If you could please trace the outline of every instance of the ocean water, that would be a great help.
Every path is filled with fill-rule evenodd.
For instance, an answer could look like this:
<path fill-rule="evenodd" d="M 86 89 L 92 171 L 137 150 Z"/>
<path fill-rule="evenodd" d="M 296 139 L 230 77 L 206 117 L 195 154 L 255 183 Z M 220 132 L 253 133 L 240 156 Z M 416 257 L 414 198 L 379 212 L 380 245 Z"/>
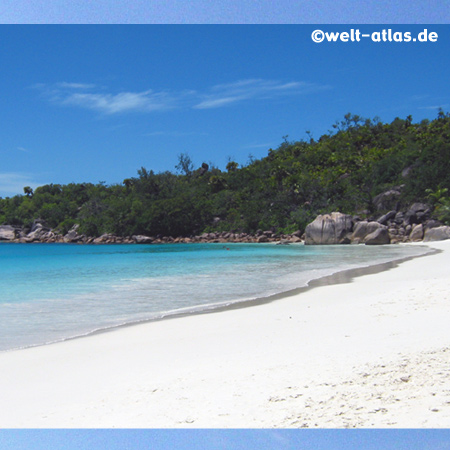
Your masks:
<path fill-rule="evenodd" d="M 130 245 L 22 244 L 1 243 L 0 248 L 0 351 L 51 343 L 126 324 L 161 318 L 181 312 L 189 313 L 269 296 L 304 286 L 310 281 L 342 270 L 372 265 L 427 253 L 426 248 L 418 246 L 321 246 L 254 244 L 192 244 Z"/>

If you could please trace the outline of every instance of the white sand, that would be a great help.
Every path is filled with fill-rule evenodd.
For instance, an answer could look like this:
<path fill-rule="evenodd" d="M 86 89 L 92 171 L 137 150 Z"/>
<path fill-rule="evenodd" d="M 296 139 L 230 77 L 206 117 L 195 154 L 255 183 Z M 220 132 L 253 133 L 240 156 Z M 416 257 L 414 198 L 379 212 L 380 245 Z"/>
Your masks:
<path fill-rule="evenodd" d="M 351 283 L 319 287 L 298 295 L 263 305 L 211 314 L 192 316 L 130 327 L 86 338 L 24 350 L 0 353 L 0 427 L 331 427 L 449 427 L 450 421 L 450 241 L 429 244 L 445 252 L 408 261 L 389 271 L 357 278 Z"/>

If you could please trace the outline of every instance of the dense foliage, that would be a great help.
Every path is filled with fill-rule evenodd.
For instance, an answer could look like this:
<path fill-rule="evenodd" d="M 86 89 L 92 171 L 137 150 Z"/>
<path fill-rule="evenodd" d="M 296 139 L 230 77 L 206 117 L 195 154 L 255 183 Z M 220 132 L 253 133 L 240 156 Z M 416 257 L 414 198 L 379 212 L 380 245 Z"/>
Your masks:
<path fill-rule="evenodd" d="M 124 180 L 122 185 L 91 184 L 45 185 L 33 190 L 29 187 L 24 187 L 24 194 L 0 200 L 0 223 L 28 227 L 36 219 L 44 219 L 50 227 L 65 233 L 77 222 L 81 225 L 80 231 L 92 236 L 108 233 L 124 236 L 135 234 L 185 236 L 213 230 L 254 232 L 258 229 L 275 228 L 279 231 L 288 232 L 301 229 L 319 213 L 335 211 L 364 215 L 374 214 L 374 196 L 394 186 L 404 185 L 400 200 L 405 206 L 415 201 L 432 199 L 444 221 L 450 219 L 448 192 L 445 187 L 450 187 L 450 114 L 440 111 L 436 120 L 413 123 L 411 117 L 395 120 L 389 124 L 348 114 L 342 121 L 334 125 L 334 130 L 316 140 L 292 142 L 285 141 L 276 149 L 269 149 L 267 156 L 260 160 L 252 160 L 242 168 L 234 161 L 229 162 L 225 171 L 204 164 L 196 171 L 187 153 L 180 155 L 176 174 L 169 172 L 155 173 L 142 167 L 135 177 Z"/>

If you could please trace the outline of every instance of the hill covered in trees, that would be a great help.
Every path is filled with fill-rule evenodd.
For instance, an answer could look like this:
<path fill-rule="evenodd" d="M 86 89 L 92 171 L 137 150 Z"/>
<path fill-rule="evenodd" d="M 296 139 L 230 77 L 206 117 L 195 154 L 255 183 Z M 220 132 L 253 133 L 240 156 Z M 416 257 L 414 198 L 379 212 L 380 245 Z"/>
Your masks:
<path fill-rule="evenodd" d="M 144 235 L 185 236 L 213 231 L 254 232 L 259 229 L 274 229 L 285 234 L 302 229 L 319 214 L 334 211 L 366 217 L 374 217 L 386 212 L 375 200 L 379 194 L 394 188 L 400 193 L 396 199 L 397 207 L 406 207 L 415 201 L 425 201 L 435 207 L 435 216 L 444 222 L 450 221 L 450 202 L 447 189 L 450 185 L 450 114 L 440 111 L 436 120 L 413 123 L 412 118 L 396 119 L 390 124 L 349 114 L 333 126 L 333 130 L 316 140 L 289 142 L 285 140 L 277 149 L 269 149 L 267 156 L 259 160 L 251 160 L 244 167 L 231 160 L 223 171 L 204 163 L 196 170 L 188 154 L 180 154 L 176 173 L 166 172 L 156 173 L 144 167 L 137 171 L 137 176 L 124 180 L 122 184 L 108 186 L 103 183 L 51 184 L 32 189 L 25 186 L 23 195 L 0 199 L 0 223 L 28 228 L 37 218 L 45 221 L 48 226 L 64 234 L 75 224 L 80 224 L 79 231 L 90 236 L 112 233 L 118 236 Z"/>

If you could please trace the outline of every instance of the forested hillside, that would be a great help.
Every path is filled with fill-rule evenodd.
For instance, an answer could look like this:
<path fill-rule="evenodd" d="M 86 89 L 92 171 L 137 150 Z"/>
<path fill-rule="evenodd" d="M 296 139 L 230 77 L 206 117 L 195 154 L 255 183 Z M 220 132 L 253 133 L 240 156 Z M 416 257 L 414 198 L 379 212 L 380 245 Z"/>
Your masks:
<path fill-rule="evenodd" d="M 450 114 L 440 111 L 436 120 L 413 123 L 412 118 L 396 119 L 390 124 L 349 114 L 328 133 L 315 140 L 292 142 L 285 141 L 277 149 L 268 149 L 268 155 L 260 160 L 251 160 L 244 167 L 231 160 L 223 171 L 204 163 L 196 170 L 187 153 L 180 154 L 175 173 L 169 172 L 155 173 L 149 168 L 141 167 L 136 176 L 124 180 L 122 184 L 112 185 L 84 183 L 63 185 L 51 184 L 34 189 L 24 186 L 24 194 L 0 200 L 0 224 L 30 227 L 35 219 L 44 220 L 48 226 L 64 234 L 75 224 L 80 224 L 80 232 L 93 236 L 110 233 L 120 236 L 141 235 L 187 236 L 207 231 L 231 231 L 252 233 L 259 229 L 274 229 L 285 234 L 304 227 L 319 213 L 335 211 L 369 217 L 377 216 L 384 212 L 374 202 L 375 196 L 395 186 L 401 194 L 397 199 L 400 206 L 406 206 L 415 201 L 425 201 L 435 207 L 435 216 L 445 222 L 450 219 L 450 202 L 447 189 L 450 185 Z"/>

